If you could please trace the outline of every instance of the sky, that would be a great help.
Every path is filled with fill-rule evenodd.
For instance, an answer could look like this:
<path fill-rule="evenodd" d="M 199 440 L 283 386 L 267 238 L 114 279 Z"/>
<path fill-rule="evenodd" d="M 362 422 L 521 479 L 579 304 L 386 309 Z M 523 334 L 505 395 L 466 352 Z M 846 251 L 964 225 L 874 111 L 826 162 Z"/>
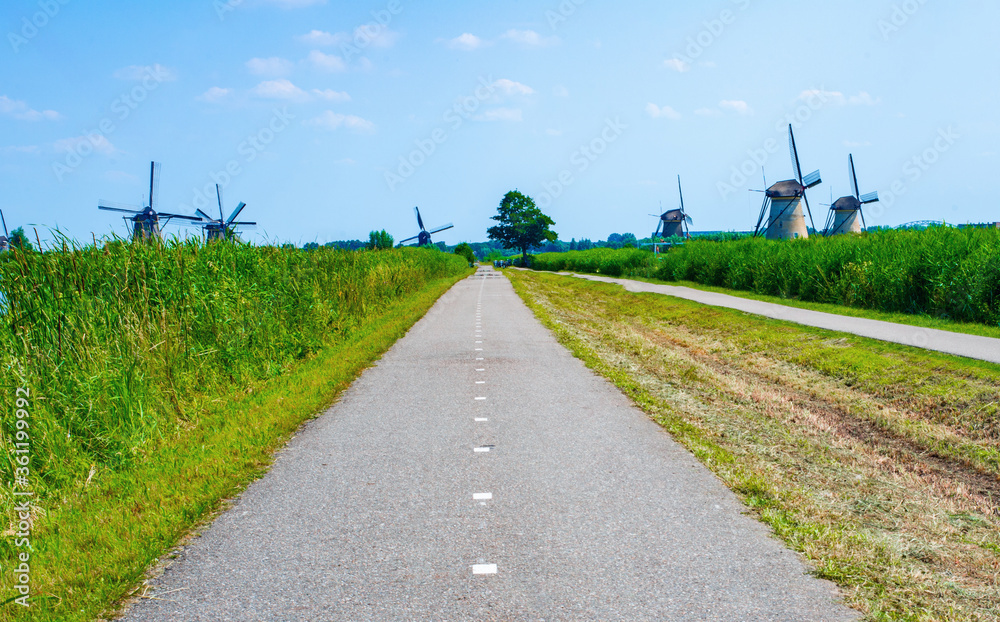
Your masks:
<path fill-rule="evenodd" d="M 260 223 L 242 237 L 250 241 L 303 243 L 366 238 L 371 230 L 386 229 L 397 241 L 418 233 L 413 207 L 419 206 L 427 228 L 454 222 L 435 242 L 483 241 L 503 194 L 515 188 L 535 199 L 562 239 L 603 239 L 613 232 L 651 235 L 658 212 L 678 206 L 678 174 L 694 230 L 752 230 L 760 209 L 764 184 L 792 178 L 786 127 L 793 123 L 804 173 L 820 168 L 824 183 L 809 192 L 814 221 L 821 228 L 831 199 L 850 194 L 847 160 L 853 154 L 862 193 L 878 190 L 883 201 L 866 207 L 867 224 L 892 226 L 917 220 L 1000 221 L 994 185 L 1000 139 L 999 2 L 982 0 L 845 0 L 834 2 L 723 0 L 696 3 L 592 0 L 493 1 L 177 0 L 154 2 L 91 0 L 5 0 L 0 12 L 0 205 L 9 227 L 35 227 L 44 241 L 58 231 L 80 241 L 127 231 L 120 216 L 96 210 L 100 200 L 139 205 L 148 195 L 150 161 L 162 162 L 158 210 L 172 213 L 218 212 L 214 183 L 223 184 L 226 216 L 240 200 L 249 204 L 240 218 Z M 200 230 L 168 224 L 164 233 L 189 236 Z"/>

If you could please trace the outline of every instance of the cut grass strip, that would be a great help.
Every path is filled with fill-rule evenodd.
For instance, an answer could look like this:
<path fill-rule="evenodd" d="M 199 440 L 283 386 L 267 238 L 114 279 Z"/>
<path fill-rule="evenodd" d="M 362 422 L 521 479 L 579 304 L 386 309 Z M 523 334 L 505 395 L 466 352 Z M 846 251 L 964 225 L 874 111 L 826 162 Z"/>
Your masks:
<path fill-rule="evenodd" d="M 997 518 L 1000 484 L 995 465 L 1000 435 L 996 406 L 1000 377 L 997 366 L 758 317 L 659 295 L 627 293 L 620 286 L 528 272 L 510 274 L 516 290 L 559 340 L 590 367 L 608 378 L 723 480 L 791 548 L 802 553 L 817 574 L 842 586 L 847 602 L 873 620 L 1000 620 L 1000 522 Z"/>
<path fill-rule="evenodd" d="M 133 471 L 98 478 L 82 495 L 50 510 L 35 525 L 32 577 L 33 599 L 30 609 L 8 604 L 0 613 L 0 620 L 89 621 L 100 615 L 110 615 L 142 580 L 148 569 L 192 528 L 266 471 L 276 450 L 283 446 L 302 423 L 328 407 L 359 374 L 398 340 L 462 276 L 435 280 L 419 291 L 404 295 L 377 314 L 371 314 L 340 343 L 325 348 L 280 375 L 254 385 L 250 391 L 235 391 L 224 399 L 209 402 L 197 421 L 168 439 Z"/>

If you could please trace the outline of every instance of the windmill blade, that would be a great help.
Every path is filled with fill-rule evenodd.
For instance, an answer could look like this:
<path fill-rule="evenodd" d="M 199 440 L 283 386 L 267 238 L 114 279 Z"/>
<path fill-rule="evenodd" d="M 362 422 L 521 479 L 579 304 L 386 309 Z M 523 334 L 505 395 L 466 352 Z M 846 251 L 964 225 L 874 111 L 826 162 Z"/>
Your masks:
<path fill-rule="evenodd" d="M 757 237 L 764 219 L 765 214 L 769 203 L 769 199 L 765 194 L 765 196 L 756 226 L 754 232 L 754 237 Z"/>
<path fill-rule="evenodd" d="M 680 208 L 682 213 L 684 213 L 684 206 L 683 195 L 681 185 L 681 179 L 679 174 L 678 177 L 678 185 L 680 201 Z"/>
<path fill-rule="evenodd" d="M 227 225 L 232 223 L 236 218 L 243 210 L 246 206 L 245 202 L 240 202 L 228 219 L 226 221 Z"/>
<path fill-rule="evenodd" d="M 203 220 L 211 222 L 216 222 L 214 219 L 201 210 L 200 209 L 196 209 L 196 214 Z"/>
<path fill-rule="evenodd" d="M 400 241 L 398 244 L 403 244 L 410 241 L 416 240 L 419 238 L 419 234 L 418 236 L 414 236 Z"/>
<path fill-rule="evenodd" d="M 102 210 L 120 212 L 135 214 L 140 214 L 143 210 L 121 204 L 105 201 L 101 201 L 98 206 L 98 209 Z"/>
<path fill-rule="evenodd" d="M 805 191 L 803 191 L 803 200 L 805 204 L 809 217 L 811 226 L 814 231 L 816 230 L 813 218 L 807 197 Z"/>
<path fill-rule="evenodd" d="M 859 209 L 859 213 L 862 221 L 863 232 L 867 232 L 867 226 L 865 221 L 863 209 Z"/>
<path fill-rule="evenodd" d="M 860 200 L 861 197 L 858 184 L 855 167 L 853 160 L 853 154 L 849 154 L 849 170 L 851 186 L 854 196 Z"/>
<path fill-rule="evenodd" d="M 216 184 L 217 196 L 217 200 L 219 209 L 220 221 L 224 218 L 223 208 L 222 189 L 220 184 Z"/>
<path fill-rule="evenodd" d="M 420 215 L 419 208 L 415 207 L 415 211 L 418 224 L 419 227 L 421 231 L 425 231 L 426 230 L 423 224 L 422 219 Z"/>
<path fill-rule="evenodd" d="M 445 225 L 432 230 L 427 232 L 432 234 L 440 232 L 454 227 L 453 223 L 449 223 Z"/>
<path fill-rule="evenodd" d="M 149 207 L 155 210 L 155 205 L 158 205 L 159 181 L 162 165 L 157 162 L 151 162 L 151 178 L 150 182 Z"/>
<path fill-rule="evenodd" d="M 793 167 L 793 173 L 797 181 L 803 185 L 803 177 L 793 133 L 792 125 L 789 123 L 789 143 L 790 151 Z"/>
<path fill-rule="evenodd" d="M 867 204 L 877 202 L 880 200 L 877 191 L 870 193 L 860 196 L 859 201 L 863 204 Z"/>
<path fill-rule="evenodd" d="M 229 225 L 233 227 L 242 226 L 256 226 L 257 224 L 256 222 L 252 221 L 241 221 L 239 222 L 230 222 Z"/>
<path fill-rule="evenodd" d="M 176 218 L 185 220 L 201 222 L 202 218 L 198 216 L 191 216 L 178 214 L 159 212 L 158 211 L 157 216 L 170 219 Z"/>
<path fill-rule="evenodd" d="M 2 210 L 0 210 L 0 221 L 2 221 L 4 231 L 4 235 L 5 237 L 9 237 L 8 229 L 7 228 L 4 217 L 3 216 Z"/>
<path fill-rule="evenodd" d="M 693 224 L 693 220 L 690 216 L 685 213 L 684 216 L 685 221 L 688 225 Z"/>
<path fill-rule="evenodd" d="M 807 189 L 811 188 L 822 183 L 821 174 L 819 170 L 816 170 L 803 178 L 801 181 L 802 185 Z"/>

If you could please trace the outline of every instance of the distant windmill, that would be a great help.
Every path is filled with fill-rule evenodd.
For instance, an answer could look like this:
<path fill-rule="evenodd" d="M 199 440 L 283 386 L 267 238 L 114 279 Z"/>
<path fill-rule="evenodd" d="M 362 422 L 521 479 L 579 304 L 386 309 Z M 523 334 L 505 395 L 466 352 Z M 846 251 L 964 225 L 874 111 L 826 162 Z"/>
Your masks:
<path fill-rule="evenodd" d="M 2 210 L 0 210 L 0 222 L 2 222 L 4 232 L 4 236 L 0 236 L 0 252 L 5 252 L 9 250 L 9 233 L 3 215 Z"/>
<path fill-rule="evenodd" d="M 453 224 L 449 223 L 443 226 L 428 231 L 424 225 L 418 207 L 415 207 L 415 212 L 420 232 L 418 235 L 402 240 L 400 244 L 414 240 L 418 240 L 418 245 L 421 246 L 432 244 L 431 234 L 437 233 L 448 229 L 453 228 Z"/>
<path fill-rule="evenodd" d="M 656 232 L 652 236 L 655 240 L 661 237 L 688 237 L 689 233 L 689 225 L 693 223 L 692 219 L 685 211 L 680 177 L 678 174 L 678 184 L 680 204 L 679 209 L 674 209 L 663 213 L 659 216 L 659 220 Z"/>
<path fill-rule="evenodd" d="M 133 241 L 141 240 L 160 239 L 160 218 L 164 219 L 164 226 L 170 219 L 177 218 L 190 221 L 199 221 L 199 217 L 188 216 L 161 212 L 156 212 L 154 208 L 158 203 L 159 175 L 161 164 L 151 161 L 150 176 L 150 182 L 149 205 L 137 210 L 133 207 L 121 205 L 103 201 L 98 205 L 99 209 L 103 210 L 128 213 L 133 215 L 122 218 L 132 222 L 132 237 Z"/>
<path fill-rule="evenodd" d="M 863 229 L 866 230 L 862 206 L 879 201 L 878 193 L 874 192 L 863 195 L 860 194 L 852 153 L 849 157 L 849 174 L 853 196 L 842 197 L 832 204 L 828 217 L 825 232 L 826 236 L 848 233 L 860 233 Z"/>
<path fill-rule="evenodd" d="M 196 214 L 200 217 L 201 222 L 207 223 L 203 226 L 208 241 L 227 239 L 231 239 L 236 236 L 235 228 L 238 226 L 255 226 L 256 222 L 237 222 L 236 219 L 246 206 L 245 202 L 240 202 L 231 214 L 228 219 L 224 217 L 223 207 L 222 192 L 221 185 L 216 185 L 219 213 L 219 219 L 215 219 L 208 215 L 200 209 L 196 210 Z"/>
<path fill-rule="evenodd" d="M 804 204 L 814 231 L 815 227 L 806 194 L 807 190 L 821 183 L 821 177 L 819 169 L 807 176 L 803 176 L 791 123 L 789 129 L 789 144 L 795 179 L 778 182 L 765 190 L 765 197 L 754 233 L 755 237 L 763 232 L 767 239 L 783 239 L 808 238 L 808 233 L 802 208 Z"/>

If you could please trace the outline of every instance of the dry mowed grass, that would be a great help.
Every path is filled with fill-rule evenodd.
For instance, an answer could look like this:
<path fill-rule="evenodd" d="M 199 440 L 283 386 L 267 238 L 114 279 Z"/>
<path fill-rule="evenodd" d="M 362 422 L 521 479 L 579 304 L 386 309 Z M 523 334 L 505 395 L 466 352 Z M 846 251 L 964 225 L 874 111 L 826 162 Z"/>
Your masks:
<path fill-rule="evenodd" d="M 744 498 L 749 509 L 774 528 L 775 534 L 804 555 L 817 574 L 841 584 L 848 602 L 872 620 L 1000 620 L 1000 411 L 1000 367 L 794 325 L 656 295 L 627 293 L 621 287 L 544 274 L 511 274 L 517 290 L 566 345 L 591 366 L 618 385 Z"/>

